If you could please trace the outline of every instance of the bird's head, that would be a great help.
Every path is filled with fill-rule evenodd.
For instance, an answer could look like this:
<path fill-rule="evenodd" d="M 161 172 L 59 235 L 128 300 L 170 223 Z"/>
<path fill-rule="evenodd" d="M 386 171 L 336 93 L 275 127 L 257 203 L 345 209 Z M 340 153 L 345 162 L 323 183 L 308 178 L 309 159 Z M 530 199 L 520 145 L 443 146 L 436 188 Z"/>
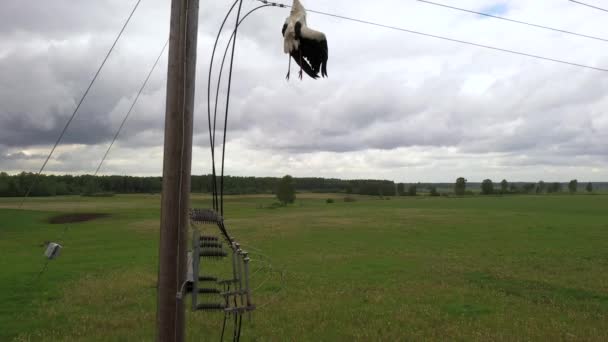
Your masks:
<path fill-rule="evenodd" d="M 291 12 L 292 14 L 299 13 L 304 13 L 305 11 L 305 9 L 301 3 L 300 0 L 294 0 L 293 3 Z"/>

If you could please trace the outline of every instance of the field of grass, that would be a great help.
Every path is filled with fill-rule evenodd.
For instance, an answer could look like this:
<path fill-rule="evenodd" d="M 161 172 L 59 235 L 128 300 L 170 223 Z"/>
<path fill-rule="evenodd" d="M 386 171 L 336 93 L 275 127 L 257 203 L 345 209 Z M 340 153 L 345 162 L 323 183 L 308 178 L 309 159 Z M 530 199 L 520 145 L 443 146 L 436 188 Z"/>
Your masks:
<path fill-rule="evenodd" d="M 243 341 L 384 341 L 439 340 L 486 341 L 539 340 L 608 341 L 608 196 L 535 196 L 451 198 L 394 198 L 387 200 L 360 197 L 355 203 L 346 203 L 336 194 L 336 203 L 326 204 L 327 195 L 301 195 L 293 207 L 269 209 L 274 200 L 264 196 L 241 196 L 226 199 L 228 229 L 254 254 L 252 283 L 255 303 L 262 307 L 243 321 Z M 28 200 L 22 211 L 14 199 L 0 199 L 0 341 L 149 341 L 154 340 L 159 207 L 159 195 L 100 198 L 66 197 Z M 188 341 L 218 341 L 223 316 L 216 313 L 187 312 Z M 48 224 L 48 219 L 56 214 L 91 211 L 111 215 L 97 220 L 74 224 Z M 65 247 L 60 258 L 49 263 L 46 273 L 36 278 L 44 263 L 42 244 L 48 240 L 61 242 Z M 193 207 L 208 207 L 208 197 L 194 196 Z"/>

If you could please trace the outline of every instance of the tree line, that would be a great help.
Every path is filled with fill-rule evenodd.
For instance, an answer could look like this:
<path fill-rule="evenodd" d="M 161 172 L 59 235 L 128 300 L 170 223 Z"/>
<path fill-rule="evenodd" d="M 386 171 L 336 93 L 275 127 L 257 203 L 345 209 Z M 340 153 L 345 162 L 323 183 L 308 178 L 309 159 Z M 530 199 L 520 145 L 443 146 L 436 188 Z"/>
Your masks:
<path fill-rule="evenodd" d="M 526 194 L 550 194 L 554 193 L 586 191 L 590 193 L 596 189 L 591 182 L 579 187 L 578 180 L 573 180 L 566 184 L 557 182 L 511 183 L 506 180 L 496 184 L 488 178 L 480 184 L 476 182 L 473 188 L 464 177 L 460 177 L 453 183 L 419 183 L 413 184 L 397 183 L 387 180 L 347 180 L 320 178 L 312 178 L 292 178 L 291 182 L 295 191 L 306 192 L 355 194 L 377 196 L 415 196 L 422 192 L 432 196 L 451 194 L 461 196 L 474 194 L 474 189 L 483 195 Z M 162 177 L 156 177 L 69 175 L 41 175 L 35 182 L 36 174 L 23 172 L 14 176 L 0 171 L 0 197 L 21 197 L 31 188 L 30 196 L 91 195 L 118 194 L 139 194 L 160 193 L 162 189 Z M 231 195 L 248 194 L 277 194 L 281 178 L 269 177 L 242 177 L 224 176 L 225 194 Z M 192 193 L 212 193 L 212 175 L 192 176 Z"/>
<path fill-rule="evenodd" d="M 524 184 L 510 183 L 504 178 L 496 187 L 492 180 L 486 179 L 481 184 L 481 195 L 508 194 L 551 194 L 564 192 L 564 187 L 562 183 L 556 182 L 547 183 L 543 181 L 540 181 L 536 183 L 522 183 Z M 467 194 L 466 188 L 467 180 L 461 176 L 457 180 L 454 186 L 454 193 L 461 196 Z M 567 192 L 571 194 L 577 193 L 579 190 L 579 181 L 575 179 L 567 183 Z M 592 193 L 594 189 L 593 184 L 594 183 L 588 182 L 584 188 L 587 193 Z"/>
<path fill-rule="evenodd" d="M 162 177 L 111 176 L 73 175 L 40 175 L 37 180 L 35 174 L 23 172 L 16 175 L 10 175 L 4 172 L 0 172 L 0 197 L 23 197 L 31 186 L 30 196 L 90 195 L 111 194 L 127 194 L 160 193 L 162 189 Z M 296 191 L 327 193 L 341 193 L 367 195 L 392 196 L 396 195 L 396 186 L 393 181 L 383 180 L 348 180 L 317 178 L 293 178 L 293 185 Z M 269 177 L 242 177 L 224 176 L 224 193 L 229 195 L 248 194 L 273 194 L 277 192 L 281 178 Z M 212 175 L 192 176 L 192 193 L 211 193 L 213 188 Z"/>

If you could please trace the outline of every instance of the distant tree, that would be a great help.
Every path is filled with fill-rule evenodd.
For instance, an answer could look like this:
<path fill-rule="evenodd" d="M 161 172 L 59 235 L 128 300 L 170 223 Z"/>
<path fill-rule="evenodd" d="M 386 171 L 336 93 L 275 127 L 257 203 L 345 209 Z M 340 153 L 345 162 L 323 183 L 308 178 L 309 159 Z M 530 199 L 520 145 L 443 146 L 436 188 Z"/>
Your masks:
<path fill-rule="evenodd" d="M 509 184 L 506 179 L 503 179 L 501 182 L 501 191 L 503 194 L 508 192 L 509 188 Z"/>
<path fill-rule="evenodd" d="M 100 192 L 100 188 L 96 178 L 90 178 L 86 183 L 82 194 L 86 196 L 90 196 Z"/>
<path fill-rule="evenodd" d="M 408 187 L 408 196 L 417 196 L 417 186 L 413 184 Z"/>
<path fill-rule="evenodd" d="M 401 196 L 405 195 L 405 184 L 401 183 L 398 183 L 397 186 L 397 196 Z"/>
<path fill-rule="evenodd" d="M 545 193 L 543 192 L 547 191 L 546 183 L 545 182 L 541 180 L 542 181 L 539 181 L 537 185 L 536 192 L 538 194 Z"/>
<path fill-rule="evenodd" d="M 0 172 L 0 197 L 4 196 L 8 196 L 8 193 L 9 183 L 11 179 L 8 174 L 7 174 L 4 172 Z"/>
<path fill-rule="evenodd" d="M 349 182 L 346 187 L 346 193 L 348 194 L 352 194 L 353 192 L 353 188 L 351 184 Z"/>
<path fill-rule="evenodd" d="M 431 186 L 430 189 L 430 196 L 431 196 L 435 197 L 440 196 L 440 195 L 435 186 Z"/>
<path fill-rule="evenodd" d="M 562 191 L 562 184 L 558 182 L 555 182 L 550 184 L 547 190 L 548 193 L 557 193 Z"/>
<path fill-rule="evenodd" d="M 529 194 L 529 193 L 533 193 L 537 187 L 534 183 L 527 183 L 522 186 L 523 192 Z"/>
<path fill-rule="evenodd" d="M 484 195 L 489 195 L 493 194 L 494 190 L 493 182 L 489 179 L 487 179 L 483 181 L 481 185 L 482 193 Z"/>
<path fill-rule="evenodd" d="M 294 185 L 293 184 L 293 179 L 290 175 L 285 175 L 279 182 L 277 190 L 277 199 L 285 205 L 289 204 L 294 202 L 296 198 Z"/>
<path fill-rule="evenodd" d="M 8 187 L 6 196 L 11 197 L 16 197 L 21 196 L 21 190 L 18 185 L 15 179 L 10 179 L 8 183 Z"/>
<path fill-rule="evenodd" d="M 456 195 L 461 196 L 465 195 L 466 189 L 466 184 L 467 180 L 465 178 L 461 177 L 457 179 L 455 184 L 454 191 Z"/>
<path fill-rule="evenodd" d="M 593 191 L 593 186 L 591 182 L 589 182 L 586 187 L 586 191 L 589 193 L 592 193 Z"/>
<path fill-rule="evenodd" d="M 568 189 L 571 194 L 573 194 L 577 192 L 578 185 L 578 181 L 576 180 L 571 180 L 568 185 Z"/>
<path fill-rule="evenodd" d="M 510 183 L 509 186 L 509 191 L 512 193 L 518 193 L 519 191 L 519 190 L 516 184 L 514 183 Z"/>

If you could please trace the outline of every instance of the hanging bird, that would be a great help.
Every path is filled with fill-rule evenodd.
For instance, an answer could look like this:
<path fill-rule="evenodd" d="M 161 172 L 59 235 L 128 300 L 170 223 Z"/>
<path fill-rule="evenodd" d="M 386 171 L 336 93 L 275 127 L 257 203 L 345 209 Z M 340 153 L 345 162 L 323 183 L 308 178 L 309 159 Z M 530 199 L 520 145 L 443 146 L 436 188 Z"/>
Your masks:
<path fill-rule="evenodd" d="M 323 77 L 327 77 L 328 46 L 326 37 L 324 33 L 308 28 L 306 20 L 306 11 L 299 0 L 294 0 L 290 15 L 286 20 L 283 26 L 282 31 L 284 39 L 284 52 L 290 55 L 288 72 L 286 77 L 289 81 L 291 68 L 291 57 L 300 66 L 299 79 L 303 79 L 303 71 L 313 79 L 319 78 L 319 70 Z"/>

